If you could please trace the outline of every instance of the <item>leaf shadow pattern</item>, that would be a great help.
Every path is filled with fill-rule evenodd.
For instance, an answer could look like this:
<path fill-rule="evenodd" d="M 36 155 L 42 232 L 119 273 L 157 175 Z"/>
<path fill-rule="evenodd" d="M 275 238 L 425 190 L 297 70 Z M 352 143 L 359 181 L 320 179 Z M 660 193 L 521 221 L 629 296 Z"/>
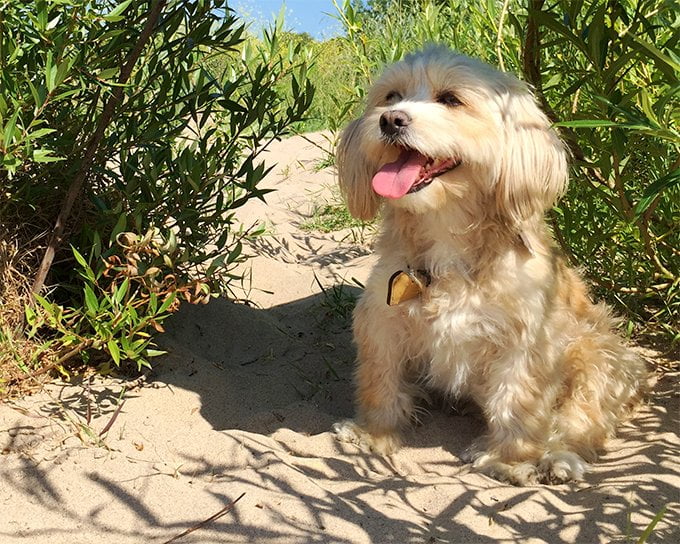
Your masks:
<path fill-rule="evenodd" d="M 245 496 L 228 514 L 183 539 L 192 543 L 242 542 L 275 543 L 472 543 L 511 542 L 557 544 L 577 543 L 634 542 L 657 512 L 667 504 L 669 509 L 647 542 L 677 542 L 678 512 L 678 397 L 672 375 L 660 381 L 650 401 L 631 424 L 626 424 L 582 484 L 512 488 L 469 470 L 459 456 L 484 429 L 478 417 L 431 408 L 419 425 L 405 433 L 403 449 L 388 458 L 365 453 L 352 445 L 339 443 L 328 432 L 333 422 L 352 415 L 352 376 L 354 352 L 348 323 L 326 313 L 322 294 L 264 310 L 217 300 L 203 307 L 188 307 L 176 321 L 169 323 L 165 345 L 173 352 L 150 378 L 150 384 L 127 400 L 107 449 L 90 447 L 66 452 L 91 469 L 36 459 L 28 447 L 25 454 L 8 456 L 0 469 L 0 491 L 7 505 L 23 500 L 24 514 L 13 519 L 0 511 L 0 542 L 73 543 L 100 541 L 103 535 L 109 543 L 163 542 L 200 522 L 245 491 Z M 57 397 L 68 401 L 70 410 L 80 410 L 72 391 Z M 149 411 L 151 405 L 165 412 L 165 419 Z M 92 393 L 108 396 L 106 383 Z M 100 459 L 94 466 L 85 464 L 87 455 Z M 135 442 L 145 443 L 143 451 L 135 450 Z M 27 439 L 20 431 L 11 440 Z M 20 450 L 10 439 L 9 450 Z"/>
<path fill-rule="evenodd" d="M 267 363 L 259 365 L 257 381 L 223 383 L 223 391 L 202 391 L 183 379 L 180 384 L 210 398 L 201 411 L 214 427 L 237 439 L 239 449 L 257 460 L 267 451 L 273 461 L 262 467 L 250 461 L 232 466 L 203 459 L 186 459 L 188 464 L 200 467 L 195 474 L 212 475 L 233 482 L 239 488 L 254 487 L 253 495 L 270 498 L 258 513 L 271 508 L 271 518 L 266 524 L 245 516 L 240 523 L 230 525 L 224 539 L 237 541 L 249 534 L 259 542 L 289 541 L 312 542 L 489 542 L 510 541 L 558 543 L 634 540 L 664 505 L 669 509 L 648 542 L 673 541 L 678 523 L 678 419 L 679 405 L 672 376 L 661 381 L 649 402 L 631 424 L 626 424 L 583 483 L 523 488 L 509 487 L 467 470 L 459 456 L 483 430 L 483 424 L 474 417 L 447 414 L 434 409 L 419 426 L 406 433 L 404 449 L 389 460 L 366 454 L 349 445 L 336 444 L 327 432 L 332 422 L 351 414 L 351 405 L 335 401 L 351 397 L 351 333 L 348 328 L 337 330 L 329 341 L 328 326 L 318 315 L 300 327 L 309 327 L 303 336 L 289 323 L 304 310 L 308 315 L 322 312 L 319 296 L 266 310 L 239 307 L 238 312 L 273 317 L 300 346 L 273 353 L 274 365 L 286 367 L 293 353 L 301 353 L 302 363 L 320 385 L 318 393 L 302 399 L 280 391 L 281 372 L 271 371 Z M 341 371 L 332 376 L 318 363 L 327 344 L 343 346 Z M 250 402 L 239 391 L 241 386 L 258 407 L 244 408 Z M 208 407 L 214 401 L 221 404 L 219 414 Z M 331 538 L 322 528 L 337 527 Z M 252 417 L 244 417 L 242 412 L 258 413 Z M 280 503 L 271 503 L 271 496 L 279 497 Z"/>

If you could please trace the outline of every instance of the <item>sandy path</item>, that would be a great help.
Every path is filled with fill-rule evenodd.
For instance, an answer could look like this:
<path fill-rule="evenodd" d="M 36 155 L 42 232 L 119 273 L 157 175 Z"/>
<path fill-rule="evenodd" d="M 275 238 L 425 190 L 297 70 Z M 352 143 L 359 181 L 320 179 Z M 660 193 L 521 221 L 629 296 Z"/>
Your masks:
<path fill-rule="evenodd" d="M 245 492 L 231 512 L 176 542 L 195 543 L 337 543 L 572 543 L 632 542 L 665 504 L 669 509 L 648 542 L 679 542 L 680 466 L 678 460 L 678 396 L 672 376 L 661 381 L 651 401 L 632 425 L 626 425 L 584 483 L 551 487 L 512 488 L 466 470 L 458 456 L 482 430 L 480 420 L 435 409 L 406 436 L 406 447 L 389 459 L 371 456 L 333 440 L 328 430 L 333 422 L 351 415 L 351 373 L 354 354 L 348 320 L 331 311 L 333 295 L 341 301 L 356 293 L 351 278 L 365 279 L 372 260 L 368 250 L 340 232 L 332 235 L 306 234 L 299 229 L 300 222 L 333 183 L 332 173 L 310 169 L 321 152 L 299 137 L 275 144 L 268 159 L 279 163 L 264 183 L 278 190 L 268 196 L 269 206 L 252 202 L 239 213 L 245 224 L 264 219 L 271 234 L 254 245 L 252 307 L 216 300 L 205 306 L 184 308 L 169 325 L 162 341 L 171 351 L 141 388 L 117 380 L 96 378 L 89 386 L 58 384 L 18 403 L 0 405 L 0 543 L 119 543 L 164 542 L 215 513 Z M 124 406 L 101 444 L 95 437 L 111 419 L 125 385 Z"/>

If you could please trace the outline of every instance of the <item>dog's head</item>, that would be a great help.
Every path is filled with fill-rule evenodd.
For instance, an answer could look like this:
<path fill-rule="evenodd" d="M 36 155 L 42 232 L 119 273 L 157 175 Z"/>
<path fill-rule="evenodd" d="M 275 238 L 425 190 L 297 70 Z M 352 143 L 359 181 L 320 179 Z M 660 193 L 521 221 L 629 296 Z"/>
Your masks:
<path fill-rule="evenodd" d="M 435 46 L 411 55 L 388 69 L 370 91 L 364 115 L 350 124 L 343 132 L 338 151 L 339 180 L 352 214 L 367 220 L 375 215 L 382 201 L 415 213 L 426 213 L 472 199 L 478 202 L 495 203 L 493 212 L 504 222 L 516 225 L 546 211 L 567 187 L 567 160 L 563 144 L 538 106 L 525 84 L 478 61 L 456 54 L 445 48 Z"/>

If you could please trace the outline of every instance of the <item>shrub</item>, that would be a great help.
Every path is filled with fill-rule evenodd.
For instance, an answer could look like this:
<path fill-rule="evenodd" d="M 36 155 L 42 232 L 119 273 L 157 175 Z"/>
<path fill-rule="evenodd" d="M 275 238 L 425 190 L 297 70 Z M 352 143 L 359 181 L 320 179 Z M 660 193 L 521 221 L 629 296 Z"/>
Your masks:
<path fill-rule="evenodd" d="M 260 157 L 269 142 L 286 134 L 310 106 L 313 90 L 305 75 L 307 66 L 294 47 L 286 59 L 273 48 L 279 29 L 272 29 L 258 47 L 239 52 L 245 34 L 223 0 L 184 2 L 177 0 L 142 2 L 99 0 L 71 0 L 60 2 L 16 0 L 3 5 L 0 20 L 0 226 L 0 331 L 0 360 L 17 362 L 28 373 L 38 364 L 63 364 L 66 356 L 102 354 L 116 362 L 127 359 L 144 366 L 155 353 L 150 336 L 181 298 L 193 301 L 228 292 L 236 277 L 232 269 L 241 259 L 242 238 L 256 233 L 235 223 L 234 211 L 252 198 L 262 198 L 266 192 L 257 185 L 269 170 Z M 47 343 L 29 353 L 15 347 L 23 337 L 19 308 L 28 301 L 31 282 L 37 303 L 26 310 L 30 337 Z M 228 54 L 229 62 L 216 74 L 211 58 Z"/>

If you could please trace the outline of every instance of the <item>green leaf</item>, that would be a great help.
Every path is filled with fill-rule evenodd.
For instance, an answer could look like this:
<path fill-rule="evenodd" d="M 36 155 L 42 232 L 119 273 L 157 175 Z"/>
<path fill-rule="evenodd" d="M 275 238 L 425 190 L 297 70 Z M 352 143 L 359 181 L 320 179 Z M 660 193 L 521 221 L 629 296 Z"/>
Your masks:
<path fill-rule="evenodd" d="M 77 262 L 82 268 L 81 275 L 87 279 L 92 283 L 96 282 L 95 281 L 95 276 L 93 271 L 84 258 L 75 248 L 76 247 L 71 246 L 72 251 L 75 258 Z"/>
<path fill-rule="evenodd" d="M 96 296 L 93 290 L 89 285 L 85 285 L 84 290 L 84 295 L 86 307 L 89 313 L 94 315 L 98 312 L 99 308 L 99 304 Z"/>
<path fill-rule="evenodd" d="M 165 300 L 161 306 L 158 311 L 158 314 L 162 314 L 168 310 L 168 309 L 176 299 L 176 292 L 171 292 Z"/>
<path fill-rule="evenodd" d="M 641 108 L 649 120 L 654 126 L 654 128 L 660 128 L 659 122 L 652 108 L 649 93 L 642 87 L 639 92 L 640 102 Z"/>
<path fill-rule="evenodd" d="M 216 269 L 223 266 L 225 261 L 226 255 L 222 254 L 212 260 L 206 271 L 206 276 L 210 276 L 214 273 Z"/>
<path fill-rule="evenodd" d="M 656 180 L 656 181 L 646 188 L 641 199 L 638 203 L 635 209 L 636 216 L 639 216 L 645 212 L 660 193 L 676 185 L 680 184 L 680 167 L 666 175 Z"/>
<path fill-rule="evenodd" d="M 584 42 L 567 27 L 563 25 L 551 14 L 544 12 L 531 9 L 530 12 L 530 16 L 534 18 L 542 25 L 552 30 L 573 44 L 588 58 L 590 53 L 588 50 Z"/>
<path fill-rule="evenodd" d="M 589 128 L 608 127 L 621 126 L 621 124 L 609 120 L 595 119 L 589 120 L 580 120 L 564 121 L 555 123 L 554 126 L 560 127 L 577 128 Z"/>
<path fill-rule="evenodd" d="M 102 16 L 103 19 L 109 22 L 116 22 L 120 21 L 124 19 L 121 15 L 127 8 L 131 4 L 132 0 L 126 0 L 122 2 L 107 14 Z"/>
<path fill-rule="evenodd" d="M 45 83 L 48 91 L 51 92 L 54 90 L 57 71 L 57 67 L 53 64 L 53 55 L 51 50 L 49 50 L 46 57 L 45 72 Z"/>
<path fill-rule="evenodd" d="M 36 324 L 37 320 L 37 315 L 35 311 L 31 306 L 27 304 L 25 307 L 25 313 L 26 321 L 30 326 L 34 326 Z"/>
<path fill-rule="evenodd" d="M 110 68 L 100 71 L 98 75 L 97 74 L 98 79 L 102 80 L 106 80 L 111 79 L 119 73 L 119 68 L 117 67 L 113 67 L 115 68 Z"/>
<path fill-rule="evenodd" d="M 128 357 L 129 358 L 133 358 L 134 360 L 134 352 L 132 352 L 130 345 L 129 340 L 127 336 L 121 336 L 119 340 L 121 345 L 121 346 Z"/>
<path fill-rule="evenodd" d="M 64 59 L 59 65 L 56 70 L 54 84 L 55 87 L 57 87 L 63 83 L 71 69 L 74 59 Z"/>
<path fill-rule="evenodd" d="M 116 287 L 113 294 L 113 299 L 115 306 L 119 305 L 127 293 L 129 286 L 129 277 L 126 277 L 120 286 Z"/>
<path fill-rule="evenodd" d="M 229 263 L 233 263 L 237 260 L 241 253 L 242 249 L 242 245 L 240 241 L 236 243 L 234 247 L 229 253 L 227 261 Z"/>
<path fill-rule="evenodd" d="M 119 216 L 110 236 L 110 240 L 112 243 L 115 242 L 116 238 L 120 233 L 125 231 L 127 224 L 127 217 L 125 213 L 121 213 Z"/>
<path fill-rule="evenodd" d="M 74 256 L 74 257 L 79 265 L 84 268 L 89 268 L 87 262 L 77 249 L 75 247 L 71 246 L 72 252 Z"/>
<path fill-rule="evenodd" d="M 27 134 L 27 139 L 34 140 L 46 135 L 56 132 L 56 129 L 50 128 L 41 128 L 36 130 L 35 130 Z"/>
<path fill-rule="evenodd" d="M 15 138 L 16 132 L 15 134 L 16 124 L 20 111 L 16 110 L 5 125 L 4 132 L 4 147 L 8 148 Z"/>
<path fill-rule="evenodd" d="M 32 157 L 33 160 L 38 163 L 48 163 L 61 161 L 66 159 L 63 157 L 53 156 L 54 151 L 50 149 L 39 148 L 33 150 Z"/>
<path fill-rule="evenodd" d="M 40 305 L 48 314 L 53 314 L 54 312 L 54 305 L 51 303 L 46 299 L 40 295 L 38 294 L 33 294 L 34 298 Z"/>
<path fill-rule="evenodd" d="M 111 338 L 107 343 L 107 347 L 110 354 L 116 366 L 120 366 L 120 352 L 119 347 L 115 339 Z"/>
<path fill-rule="evenodd" d="M 78 341 L 79 341 L 79 339 L 76 335 L 72 334 L 65 334 L 61 339 L 61 343 L 65 346 L 72 345 Z"/>
<path fill-rule="evenodd" d="M 145 356 L 150 358 L 159 356 L 167 354 L 167 351 L 164 350 L 160 350 L 148 348 L 144 350 L 144 354 Z"/>
<path fill-rule="evenodd" d="M 655 58 L 659 60 L 667 65 L 677 73 L 680 72 L 680 64 L 657 48 L 657 47 L 641 38 L 642 37 L 635 35 L 631 35 L 632 39 L 641 46 Z"/>
<path fill-rule="evenodd" d="M 647 540 L 651 535 L 655 527 L 665 514 L 667 509 L 667 505 L 664 505 L 658 513 L 657 513 L 638 539 L 636 544 L 646 544 Z"/>

